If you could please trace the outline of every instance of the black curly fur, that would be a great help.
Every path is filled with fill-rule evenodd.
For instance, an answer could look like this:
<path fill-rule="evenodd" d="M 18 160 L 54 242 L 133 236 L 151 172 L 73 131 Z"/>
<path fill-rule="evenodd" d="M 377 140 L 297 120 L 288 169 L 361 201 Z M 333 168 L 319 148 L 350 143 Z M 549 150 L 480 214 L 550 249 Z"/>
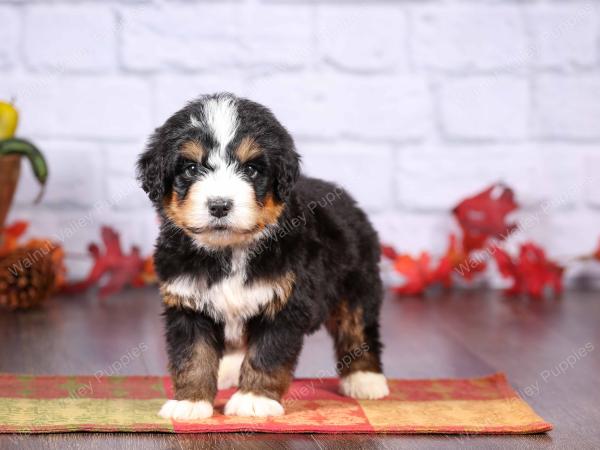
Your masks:
<path fill-rule="evenodd" d="M 244 136 L 251 136 L 264 152 L 264 174 L 254 187 L 258 202 L 271 193 L 285 206 L 270 234 L 248 247 L 247 284 L 259 280 L 272 280 L 291 272 L 294 276 L 294 287 L 285 305 L 273 316 L 263 312 L 249 319 L 245 328 L 249 358 L 253 370 L 275 373 L 281 367 L 293 369 L 302 346 L 303 335 L 313 332 L 326 322 L 338 348 L 338 369 L 342 376 L 356 370 L 381 371 L 379 329 L 379 314 L 382 297 L 382 285 L 379 273 L 380 246 L 377 235 L 365 214 L 345 191 L 335 184 L 299 175 L 299 158 L 292 139 L 267 108 L 245 99 L 237 99 L 240 126 L 231 146 L 236 147 Z M 195 245 L 191 237 L 174 225 L 164 213 L 162 201 L 175 188 L 185 195 L 185 187 L 177 186 L 177 150 L 184 140 L 195 139 L 209 149 L 215 143 L 209 132 L 190 128 L 188 124 L 190 113 L 201 114 L 202 102 L 211 97 L 204 97 L 189 104 L 170 118 L 151 138 L 147 150 L 138 161 L 138 176 L 144 189 L 163 218 L 160 234 L 156 245 L 155 264 L 161 284 L 186 274 L 190 277 L 203 277 L 209 286 L 224 280 L 231 271 L 232 248 L 206 250 Z M 180 367 L 190 345 L 190 336 L 203 332 L 221 353 L 226 344 L 223 340 L 223 325 L 202 314 L 202 326 L 192 327 L 194 316 L 179 305 L 170 305 L 165 310 L 169 355 L 172 365 Z M 358 349 L 359 355 L 347 360 L 345 353 Z"/>

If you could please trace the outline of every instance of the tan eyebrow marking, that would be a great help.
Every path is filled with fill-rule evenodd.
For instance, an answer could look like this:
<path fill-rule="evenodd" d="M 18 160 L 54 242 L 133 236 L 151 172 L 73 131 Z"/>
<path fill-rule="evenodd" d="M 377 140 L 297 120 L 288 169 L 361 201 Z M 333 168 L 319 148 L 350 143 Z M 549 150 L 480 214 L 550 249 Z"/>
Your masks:
<path fill-rule="evenodd" d="M 182 146 L 180 151 L 183 156 L 191 160 L 198 161 L 202 161 L 203 157 L 205 153 L 204 149 L 201 144 L 195 141 L 186 141 Z"/>
<path fill-rule="evenodd" d="M 253 138 L 248 137 L 244 137 L 235 152 L 236 156 L 238 157 L 239 161 L 243 163 L 246 162 L 262 153 L 262 149 L 258 145 Z"/>

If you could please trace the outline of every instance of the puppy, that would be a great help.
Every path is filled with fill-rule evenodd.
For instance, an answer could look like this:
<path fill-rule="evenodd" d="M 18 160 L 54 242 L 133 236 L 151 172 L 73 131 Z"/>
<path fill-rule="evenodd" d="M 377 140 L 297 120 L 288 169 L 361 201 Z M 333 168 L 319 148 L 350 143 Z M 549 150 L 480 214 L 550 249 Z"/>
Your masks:
<path fill-rule="evenodd" d="M 227 415 L 254 416 L 275 416 L 285 413 L 280 400 L 290 384 L 305 335 L 325 324 L 334 341 L 342 394 L 361 399 L 376 399 L 388 395 L 388 386 L 382 371 L 378 318 L 382 299 L 382 285 L 379 273 L 380 246 L 375 230 L 350 196 L 334 184 L 300 175 L 299 156 L 291 136 L 266 107 L 228 93 L 200 97 L 173 115 L 152 136 L 138 163 L 138 177 L 162 219 L 154 259 L 164 306 L 167 346 L 176 399 L 166 402 L 159 415 L 177 420 L 201 419 L 213 415 L 213 402 L 218 389 L 239 387 L 224 408 Z"/>

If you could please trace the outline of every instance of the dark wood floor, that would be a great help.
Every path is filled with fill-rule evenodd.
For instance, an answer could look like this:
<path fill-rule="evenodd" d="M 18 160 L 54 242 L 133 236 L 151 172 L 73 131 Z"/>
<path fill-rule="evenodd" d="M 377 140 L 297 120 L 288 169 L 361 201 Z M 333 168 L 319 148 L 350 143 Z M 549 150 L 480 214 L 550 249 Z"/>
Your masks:
<path fill-rule="evenodd" d="M 499 371 L 506 372 L 513 385 L 544 418 L 556 426 L 548 435 L 494 437 L 490 436 L 390 436 L 263 435 L 60 434 L 43 436 L 0 435 L 0 449 L 23 448 L 41 449 L 100 448 L 284 448 L 378 448 L 385 449 L 456 448 L 467 446 L 482 448 L 600 448 L 600 295 L 596 293 L 567 293 L 562 300 L 546 302 L 506 299 L 497 293 L 460 293 L 420 299 L 387 299 L 382 313 L 386 373 L 394 377 L 414 378 L 479 376 Z M 91 295 L 84 298 L 56 298 L 43 310 L 25 313 L 0 313 L 0 372 L 44 374 L 92 374 L 100 370 L 109 371 L 112 364 L 135 347 L 145 344 L 149 349 L 121 370 L 119 374 L 166 374 L 166 358 L 159 315 L 160 306 L 156 290 L 135 290 L 100 302 Z M 307 340 L 298 371 L 299 376 L 315 376 L 323 370 L 333 370 L 331 345 L 327 336 L 321 331 Z M 580 348 L 591 345 L 595 349 L 560 373 L 558 367 Z"/>

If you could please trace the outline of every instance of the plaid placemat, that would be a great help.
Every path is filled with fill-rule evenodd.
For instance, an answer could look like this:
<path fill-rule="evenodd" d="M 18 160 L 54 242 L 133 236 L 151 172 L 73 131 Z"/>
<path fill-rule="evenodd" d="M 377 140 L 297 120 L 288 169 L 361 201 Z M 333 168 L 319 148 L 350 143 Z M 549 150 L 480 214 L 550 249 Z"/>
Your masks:
<path fill-rule="evenodd" d="M 284 399 L 285 415 L 271 418 L 255 418 L 226 416 L 222 414 L 225 403 L 235 390 L 220 391 L 216 400 L 215 415 L 211 418 L 185 423 L 162 419 L 157 413 L 165 400 L 173 397 L 171 382 L 168 377 L 142 376 L 117 377 L 69 376 L 39 376 L 0 374 L 0 433 L 42 433 L 88 431 L 99 432 L 158 432 L 181 433 L 208 432 L 339 433 L 445 433 L 468 434 L 517 434 L 545 432 L 553 427 L 541 418 L 510 388 L 503 374 L 471 379 L 411 380 L 389 380 L 391 394 L 382 400 L 355 400 L 337 394 L 338 381 L 334 379 L 300 379 L 295 381 Z"/>

